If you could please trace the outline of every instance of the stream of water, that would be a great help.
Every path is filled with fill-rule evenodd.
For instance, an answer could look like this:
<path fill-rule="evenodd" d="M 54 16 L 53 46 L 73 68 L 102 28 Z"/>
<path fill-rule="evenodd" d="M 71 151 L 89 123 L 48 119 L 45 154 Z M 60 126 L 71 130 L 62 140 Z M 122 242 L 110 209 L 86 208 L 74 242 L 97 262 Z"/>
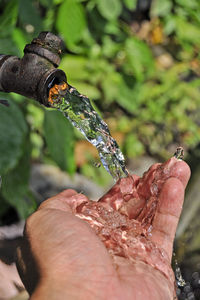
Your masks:
<path fill-rule="evenodd" d="M 110 134 L 108 126 L 101 118 L 94 109 L 91 104 L 89 98 L 85 96 L 80 94 L 75 88 L 64 83 L 59 85 L 55 85 L 50 91 L 49 101 L 52 107 L 54 107 L 61 111 L 68 119 L 86 138 L 91 144 L 95 146 L 98 151 L 101 161 L 106 170 L 110 173 L 114 180 L 116 181 L 120 178 L 128 175 L 128 172 L 125 166 L 125 160 L 123 155 L 116 141 Z"/>

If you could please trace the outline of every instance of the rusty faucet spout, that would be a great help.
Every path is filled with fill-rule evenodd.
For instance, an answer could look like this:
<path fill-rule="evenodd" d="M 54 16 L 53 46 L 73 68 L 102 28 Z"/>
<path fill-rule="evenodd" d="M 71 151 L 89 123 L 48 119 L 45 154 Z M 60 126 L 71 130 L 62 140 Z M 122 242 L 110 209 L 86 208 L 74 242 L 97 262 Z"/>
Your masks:
<path fill-rule="evenodd" d="M 62 45 L 62 40 L 55 35 L 49 32 L 41 32 L 38 37 L 34 39 L 31 43 L 26 45 L 24 49 L 24 55 L 21 59 L 15 56 L 5 55 L 0 55 L 0 91 L 7 92 L 14 92 L 30 98 L 32 98 L 38 101 L 45 106 L 49 106 L 48 101 L 48 92 L 52 83 L 59 83 L 67 80 L 64 72 L 57 68 L 60 62 L 60 57 Z"/>

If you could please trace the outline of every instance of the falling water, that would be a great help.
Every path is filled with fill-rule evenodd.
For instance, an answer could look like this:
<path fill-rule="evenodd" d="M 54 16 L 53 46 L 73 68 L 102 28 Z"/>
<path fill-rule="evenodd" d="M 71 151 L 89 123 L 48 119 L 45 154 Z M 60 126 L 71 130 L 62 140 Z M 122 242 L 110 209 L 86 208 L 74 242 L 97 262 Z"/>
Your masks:
<path fill-rule="evenodd" d="M 52 107 L 56 108 L 61 111 L 78 130 L 85 136 L 87 140 L 97 148 L 102 164 L 115 180 L 128 175 L 128 171 L 126 170 L 124 157 L 117 143 L 110 134 L 107 124 L 104 122 L 94 109 L 91 104 L 89 99 L 85 96 L 80 94 L 75 88 L 70 86 L 64 83 L 57 85 L 56 84 L 50 89 L 49 96 L 49 102 Z"/>
<path fill-rule="evenodd" d="M 186 283 L 182 276 L 182 275 L 179 265 L 178 267 L 178 263 L 176 259 L 175 262 L 175 272 L 176 282 L 179 287 L 182 287 L 186 285 Z"/>

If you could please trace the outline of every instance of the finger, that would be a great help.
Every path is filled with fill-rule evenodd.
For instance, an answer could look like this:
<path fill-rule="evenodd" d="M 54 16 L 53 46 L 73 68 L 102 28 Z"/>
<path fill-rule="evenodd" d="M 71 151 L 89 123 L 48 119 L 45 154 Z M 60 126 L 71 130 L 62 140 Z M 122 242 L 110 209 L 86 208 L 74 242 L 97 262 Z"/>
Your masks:
<path fill-rule="evenodd" d="M 166 251 L 171 261 L 173 243 L 178 222 L 182 208 L 184 197 L 184 187 L 181 181 L 177 178 L 171 177 L 165 182 L 161 190 L 158 201 L 158 205 L 152 225 L 153 227 L 151 234 L 152 234 L 151 240 L 152 240 L 159 246 Z"/>
<path fill-rule="evenodd" d="M 175 177 L 179 179 L 182 183 L 185 188 L 189 180 L 191 173 L 190 169 L 186 162 L 179 160 L 176 159 L 176 158 L 172 158 L 176 161 L 175 162 L 172 167 L 170 174 L 171 177 Z"/>
<path fill-rule="evenodd" d="M 148 199 L 150 194 L 152 193 L 152 187 L 153 183 L 157 185 L 157 189 L 159 190 L 161 189 L 164 182 L 170 177 L 174 177 L 179 178 L 182 183 L 183 183 L 184 187 L 186 186 L 190 176 L 190 168 L 185 162 L 178 159 L 174 157 L 172 157 L 164 163 L 162 164 L 156 164 L 152 165 L 148 171 L 144 173 L 143 177 L 141 178 L 137 187 L 138 194 L 142 197 Z"/>
<path fill-rule="evenodd" d="M 75 212 L 77 207 L 84 203 L 88 201 L 88 199 L 85 195 L 81 194 L 78 194 L 75 190 L 69 189 L 67 190 L 65 190 L 55 196 L 50 198 L 45 201 L 39 206 L 38 210 L 45 209 L 55 209 L 70 212 Z"/>

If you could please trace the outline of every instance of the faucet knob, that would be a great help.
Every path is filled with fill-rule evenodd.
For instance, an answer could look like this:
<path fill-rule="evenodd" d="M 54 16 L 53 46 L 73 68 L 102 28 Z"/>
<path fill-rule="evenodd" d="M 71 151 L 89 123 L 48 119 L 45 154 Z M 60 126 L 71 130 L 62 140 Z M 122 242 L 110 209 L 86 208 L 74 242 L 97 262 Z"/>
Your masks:
<path fill-rule="evenodd" d="M 60 63 L 60 57 L 64 45 L 62 39 L 50 32 L 41 32 L 37 38 L 34 38 L 31 44 L 26 45 L 24 49 L 24 53 L 34 53 L 43 57 L 47 59 L 56 66 L 57 68 Z"/>

